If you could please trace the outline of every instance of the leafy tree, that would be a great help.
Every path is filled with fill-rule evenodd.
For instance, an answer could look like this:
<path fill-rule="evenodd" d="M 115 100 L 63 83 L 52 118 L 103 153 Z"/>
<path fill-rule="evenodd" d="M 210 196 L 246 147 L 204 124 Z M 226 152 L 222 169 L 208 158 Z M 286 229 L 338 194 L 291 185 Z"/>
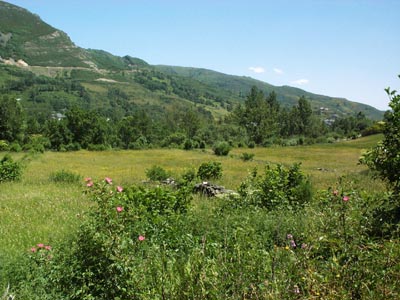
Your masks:
<path fill-rule="evenodd" d="M 7 96 L 3 96 L 0 100 L 0 140 L 6 140 L 10 142 L 20 139 L 20 136 L 23 132 L 24 116 L 21 105 L 19 103 L 16 99 Z"/>
<path fill-rule="evenodd" d="M 391 90 L 387 87 L 386 91 L 390 98 L 390 104 L 391 110 L 386 112 L 384 118 L 385 123 L 383 131 L 384 137 L 383 141 L 370 151 L 365 154 L 362 161 L 368 165 L 371 169 L 376 170 L 381 178 L 387 181 L 398 197 L 400 193 L 400 178 L 399 174 L 400 166 L 400 96 L 396 90 Z"/>
<path fill-rule="evenodd" d="M 375 211 L 372 222 L 373 224 L 373 234 L 381 236 L 391 236 L 396 232 L 396 228 L 400 222 L 400 159 L 400 95 L 394 90 L 387 88 L 386 91 L 389 96 L 391 110 L 386 112 L 384 118 L 384 127 L 383 131 L 384 137 L 383 141 L 362 156 L 360 161 L 365 164 L 371 169 L 377 171 L 378 176 L 387 182 L 389 187 L 393 192 Z"/>
<path fill-rule="evenodd" d="M 44 131 L 44 135 L 50 140 L 51 148 L 55 150 L 60 150 L 62 146 L 69 145 L 72 141 L 72 134 L 68 128 L 66 122 L 62 120 L 52 119 L 46 122 Z"/>

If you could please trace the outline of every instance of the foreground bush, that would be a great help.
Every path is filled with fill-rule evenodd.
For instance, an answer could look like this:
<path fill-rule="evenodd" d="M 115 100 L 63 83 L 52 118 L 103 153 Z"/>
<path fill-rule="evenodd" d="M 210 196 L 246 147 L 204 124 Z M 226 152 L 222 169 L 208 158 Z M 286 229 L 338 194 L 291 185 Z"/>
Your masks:
<path fill-rule="evenodd" d="M 136 187 L 126 188 L 115 186 L 109 177 L 99 184 L 87 178 L 87 194 L 94 202 L 78 233 L 60 245 L 36 244 L 19 262 L 26 275 L 10 276 L 10 285 L 15 288 L 16 299 L 221 299 L 400 299 L 398 258 L 400 254 L 400 239 L 394 235 L 391 240 L 370 239 L 369 232 L 374 225 L 370 222 L 371 208 L 377 201 L 376 197 L 363 195 L 346 186 L 340 185 L 316 195 L 315 199 L 300 209 L 269 209 L 265 207 L 252 205 L 237 207 L 226 205 L 229 199 L 215 199 L 206 205 L 190 206 L 190 196 L 186 189 L 177 190 Z"/>
<path fill-rule="evenodd" d="M 163 168 L 160 166 L 156 166 L 156 165 L 146 170 L 146 175 L 149 180 L 154 181 L 161 181 L 167 179 L 169 176 L 168 172 Z"/>
<path fill-rule="evenodd" d="M 231 147 L 228 142 L 222 141 L 217 143 L 213 146 L 213 150 L 215 154 L 215 155 L 220 156 L 227 156 L 229 153 L 231 149 Z"/>
<path fill-rule="evenodd" d="M 218 179 L 222 177 L 222 167 L 221 163 L 217 162 L 205 162 L 200 165 L 198 169 L 197 176 L 202 180 Z"/>
<path fill-rule="evenodd" d="M 302 206 L 311 200 L 311 184 L 309 180 L 300 169 L 300 164 L 295 164 L 287 168 L 282 165 L 278 165 L 274 167 L 267 165 L 263 174 L 258 175 L 256 169 L 246 181 L 241 184 L 239 191 L 241 198 L 239 205 L 246 205 L 248 204 L 266 208 L 270 210 L 279 208 L 290 209 L 294 209 Z"/>
<path fill-rule="evenodd" d="M 22 174 L 22 164 L 19 162 L 14 162 L 10 155 L 6 154 L 2 159 L 0 162 L 0 183 L 6 181 L 13 181 L 18 180 L 21 178 Z"/>

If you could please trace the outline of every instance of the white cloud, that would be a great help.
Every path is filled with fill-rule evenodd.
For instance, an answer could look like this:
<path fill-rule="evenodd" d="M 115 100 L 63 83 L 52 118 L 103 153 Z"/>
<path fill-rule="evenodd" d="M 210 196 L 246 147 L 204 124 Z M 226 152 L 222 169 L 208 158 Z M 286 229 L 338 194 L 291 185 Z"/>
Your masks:
<path fill-rule="evenodd" d="M 264 73 L 265 71 L 266 70 L 262 67 L 249 67 L 249 70 L 254 72 L 255 73 L 259 73 L 257 74 L 261 73 Z"/>
<path fill-rule="evenodd" d="M 309 80 L 307 79 L 301 79 L 293 81 L 290 83 L 297 85 L 304 85 L 309 83 Z"/>
<path fill-rule="evenodd" d="M 276 74 L 281 75 L 284 73 L 283 70 L 282 70 L 278 68 L 274 68 L 273 70 Z"/>

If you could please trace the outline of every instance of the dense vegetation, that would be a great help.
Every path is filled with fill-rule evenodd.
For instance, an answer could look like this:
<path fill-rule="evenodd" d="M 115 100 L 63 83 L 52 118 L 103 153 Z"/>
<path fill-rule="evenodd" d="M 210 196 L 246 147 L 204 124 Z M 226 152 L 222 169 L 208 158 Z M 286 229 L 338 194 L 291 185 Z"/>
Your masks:
<path fill-rule="evenodd" d="M 388 89 L 391 111 L 386 112 L 383 123 L 372 121 L 366 115 L 370 110 L 354 110 L 357 106 L 343 100 L 315 95 L 289 87 L 275 87 L 249 79 L 191 68 L 152 66 L 137 58 L 115 56 L 103 51 L 82 49 L 73 45 L 67 35 L 46 24 L 25 10 L 0 1 L 0 55 L 4 58 L 23 59 L 32 66 L 24 68 L 0 64 L 0 150 L 4 155 L 0 161 L 0 299 L 346 299 L 399 299 L 400 211 L 399 148 L 400 95 Z M 235 190 L 226 195 L 210 199 L 194 193 L 195 182 L 210 180 Z M 376 145 L 379 135 L 357 140 L 360 135 L 369 135 L 383 131 L 383 140 Z M 326 100 L 338 108 L 334 113 L 319 105 Z M 372 146 L 359 160 L 364 165 L 356 165 L 359 154 Z M 28 154 L 14 153 L 27 150 Z"/>
<path fill-rule="evenodd" d="M 2 66 L 0 70 L 4 80 L 1 86 L 0 109 L 0 140 L 3 140 L 3 148 L 16 151 L 22 149 L 40 151 L 47 149 L 62 151 L 85 149 L 102 150 L 111 148 L 132 149 L 139 149 L 155 147 L 175 147 L 187 149 L 210 147 L 214 146 L 218 153 L 227 154 L 232 146 L 259 145 L 268 146 L 273 144 L 284 145 L 308 144 L 318 142 L 332 142 L 342 137 L 356 137 L 361 134 L 376 133 L 380 131 L 379 123 L 374 123 L 361 113 L 353 116 L 337 118 L 331 123 L 326 123 L 318 112 L 313 111 L 309 101 L 301 96 L 296 105 L 290 108 L 282 107 L 277 100 L 277 95 L 273 92 L 267 95 L 255 87 L 250 90 L 243 103 L 235 106 L 231 105 L 231 112 L 218 118 L 201 104 L 202 95 L 197 94 L 201 89 L 188 90 L 173 78 L 155 71 L 138 72 L 133 78 L 133 82 L 138 82 L 151 91 L 161 89 L 165 92 L 171 93 L 171 97 L 185 97 L 193 102 L 174 101 L 162 107 L 149 104 L 141 104 L 131 100 L 132 96 L 119 85 L 106 86 L 102 93 L 96 93 L 84 86 L 86 81 L 76 80 L 77 74 L 60 74 L 55 78 L 41 76 L 13 67 Z M 212 101 L 220 106 L 226 105 L 218 95 Z M 212 93 L 203 99 L 211 99 Z M 87 75 L 82 75 L 84 79 L 88 81 Z M 155 86 L 152 78 L 157 78 Z"/>
<path fill-rule="evenodd" d="M 28 200 L 26 190 L 39 185 L 50 193 L 40 196 L 46 204 L 32 216 L 38 223 L 33 223 L 35 234 L 27 239 L 12 259 L 2 260 L 1 283 L 9 296 L 13 295 L 17 299 L 301 299 L 397 299 L 400 294 L 398 279 L 399 231 L 393 227 L 389 235 L 376 235 L 381 228 L 396 225 L 387 220 L 376 223 L 381 203 L 388 198 L 379 187 L 379 181 L 373 181 L 363 167 L 355 165 L 356 161 L 341 154 L 336 155 L 341 163 L 334 163 L 341 175 L 346 175 L 345 169 L 350 165 L 351 173 L 338 179 L 327 181 L 322 177 L 338 175 L 319 171 L 309 165 L 316 162 L 310 154 L 322 152 L 321 146 L 310 146 L 304 159 L 305 169 L 316 174 L 311 182 L 325 181 L 326 185 L 322 190 L 311 189 L 309 178 L 298 164 L 265 165 L 265 160 L 281 157 L 281 161 L 286 161 L 283 152 L 290 150 L 293 158 L 305 145 L 262 154 L 258 149 L 245 149 L 257 155 L 261 162 L 244 162 L 237 151 L 232 158 L 217 158 L 210 153 L 179 151 L 172 162 L 165 159 L 179 150 L 153 150 L 139 151 L 130 159 L 126 159 L 132 152 L 122 150 L 117 160 L 114 153 L 80 151 L 74 154 L 49 152 L 35 157 L 31 162 L 39 169 L 48 169 L 32 176 L 28 173 L 24 182 L 2 185 L 5 194 L 2 200 L 15 198 L 15 205 L 23 205 L 25 213 L 29 202 L 36 203 L 34 192 Z M 237 186 L 239 194 L 224 198 L 209 199 L 191 194 L 194 177 L 188 177 L 188 168 L 182 176 L 178 188 L 149 184 L 128 183 L 126 175 L 101 178 L 101 174 L 119 174 L 122 164 L 127 170 L 136 166 L 148 165 L 148 169 L 135 167 L 138 179 L 150 172 L 160 174 L 163 167 L 152 165 L 155 161 L 165 166 L 179 166 L 172 171 L 177 178 L 189 161 L 200 162 L 210 158 L 221 159 L 221 163 L 199 163 L 195 176 L 203 177 L 204 170 L 210 170 L 224 181 L 229 178 L 226 174 L 237 168 L 238 176 L 248 166 L 258 166 Z M 355 153 L 373 144 L 376 138 L 326 145 L 323 151 Z M 65 232 L 62 223 L 51 229 L 51 233 L 37 235 L 38 230 L 46 231 L 51 223 L 60 218 L 56 212 L 65 216 L 67 210 L 76 225 Z M 52 172 L 68 165 L 80 167 L 75 170 L 82 174 L 97 174 L 95 178 L 85 178 L 84 186 L 79 188 L 75 179 L 76 173 L 66 171 Z M 10 227 L 5 222 L 9 213 L 18 216 L 22 211 L 3 211 L 4 242 L 14 238 L 9 233 L 16 224 Z M 0 259 L 8 257 L 9 248 L 5 242 L 1 248 Z M 138 155 L 137 163 L 129 168 L 125 163 Z M 66 203 L 84 205 L 79 209 L 65 207 Z M 328 167 L 328 160 L 319 160 L 318 165 Z M 50 168 L 42 163 L 44 158 L 54 165 Z M 98 168 L 93 168 L 93 161 L 99 161 Z M 80 201 L 69 202 L 72 195 Z M 51 174 L 47 184 L 45 174 Z M 87 196 L 78 196 L 83 190 Z M 83 157 L 80 164 L 76 157 Z M 146 162 L 146 156 L 153 157 Z"/>

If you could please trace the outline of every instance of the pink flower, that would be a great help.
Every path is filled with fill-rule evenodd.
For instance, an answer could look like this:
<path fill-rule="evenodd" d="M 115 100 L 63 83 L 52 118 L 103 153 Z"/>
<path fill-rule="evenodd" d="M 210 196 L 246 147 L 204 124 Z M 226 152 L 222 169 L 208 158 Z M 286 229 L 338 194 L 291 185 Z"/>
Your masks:
<path fill-rule="evenodd" d="M 341 199 L 346 202 L 349 201 L 349 197 L 347 196 L 345 196 Z"/>
<path fill-rule="evenodd" d="M 33 253 L 34 253 L 38 250 L 34 247 L 33 247 L 29 250 Z"/>
<path fill-rule="evenodd" d="M 145 237 L 141 235 L 139 235 L 138 240 L 140 241 L 144 241 L 145 239 Z"/>
<path fill-rule="evenodd" d="M 287 239 L 290 239 L 288 240 L 293 239 L 293 235 L 291 234 L 287 234 Z"/>
<path fill-rule="evenodd" d="M 44 244 L 40 243 L 36 245 L 38 246 L 36 247 L 40 248 L 44 248 Z"/>
<path fill-rule="evenodd" d="M 121 186 L 117 186 L 117 192 L 119 192 L 119 193 L 123 191 L 123 188 Z"/>
<path fill-rule="evenodd" d="M 92 181 L 91 177 L 88 177 L 83 180 L 86 182 Z"/>
<path fill-rule="evenodd" d="M 106 183 L 111 185 L 112 183 L 112 179 L 108 177 L 106 177 L 105 180 Z"/>
<path fill-rule="evenodd" d="M 94 182 L 90 181 L 85 185 L 88 187 L 92 187 L 93 185 L 93 183 Z"/>
<path fill-rule="evenodd" d="M 117 212 L 122 212 L 124 210 L 123 207 L 119 206 L 116 208 Z"/>
<path fill-rule="evenodd" d="M 338 190 L 334 190 L 333 193 L 334 196 L 336 196 L 340 193 L 339 192 Z"/>
<path fill-rule="evenodd" d="M 46 245 L 45 248 L 45 249 L 49 251 L 53 248 L 49 245 Z"/>

